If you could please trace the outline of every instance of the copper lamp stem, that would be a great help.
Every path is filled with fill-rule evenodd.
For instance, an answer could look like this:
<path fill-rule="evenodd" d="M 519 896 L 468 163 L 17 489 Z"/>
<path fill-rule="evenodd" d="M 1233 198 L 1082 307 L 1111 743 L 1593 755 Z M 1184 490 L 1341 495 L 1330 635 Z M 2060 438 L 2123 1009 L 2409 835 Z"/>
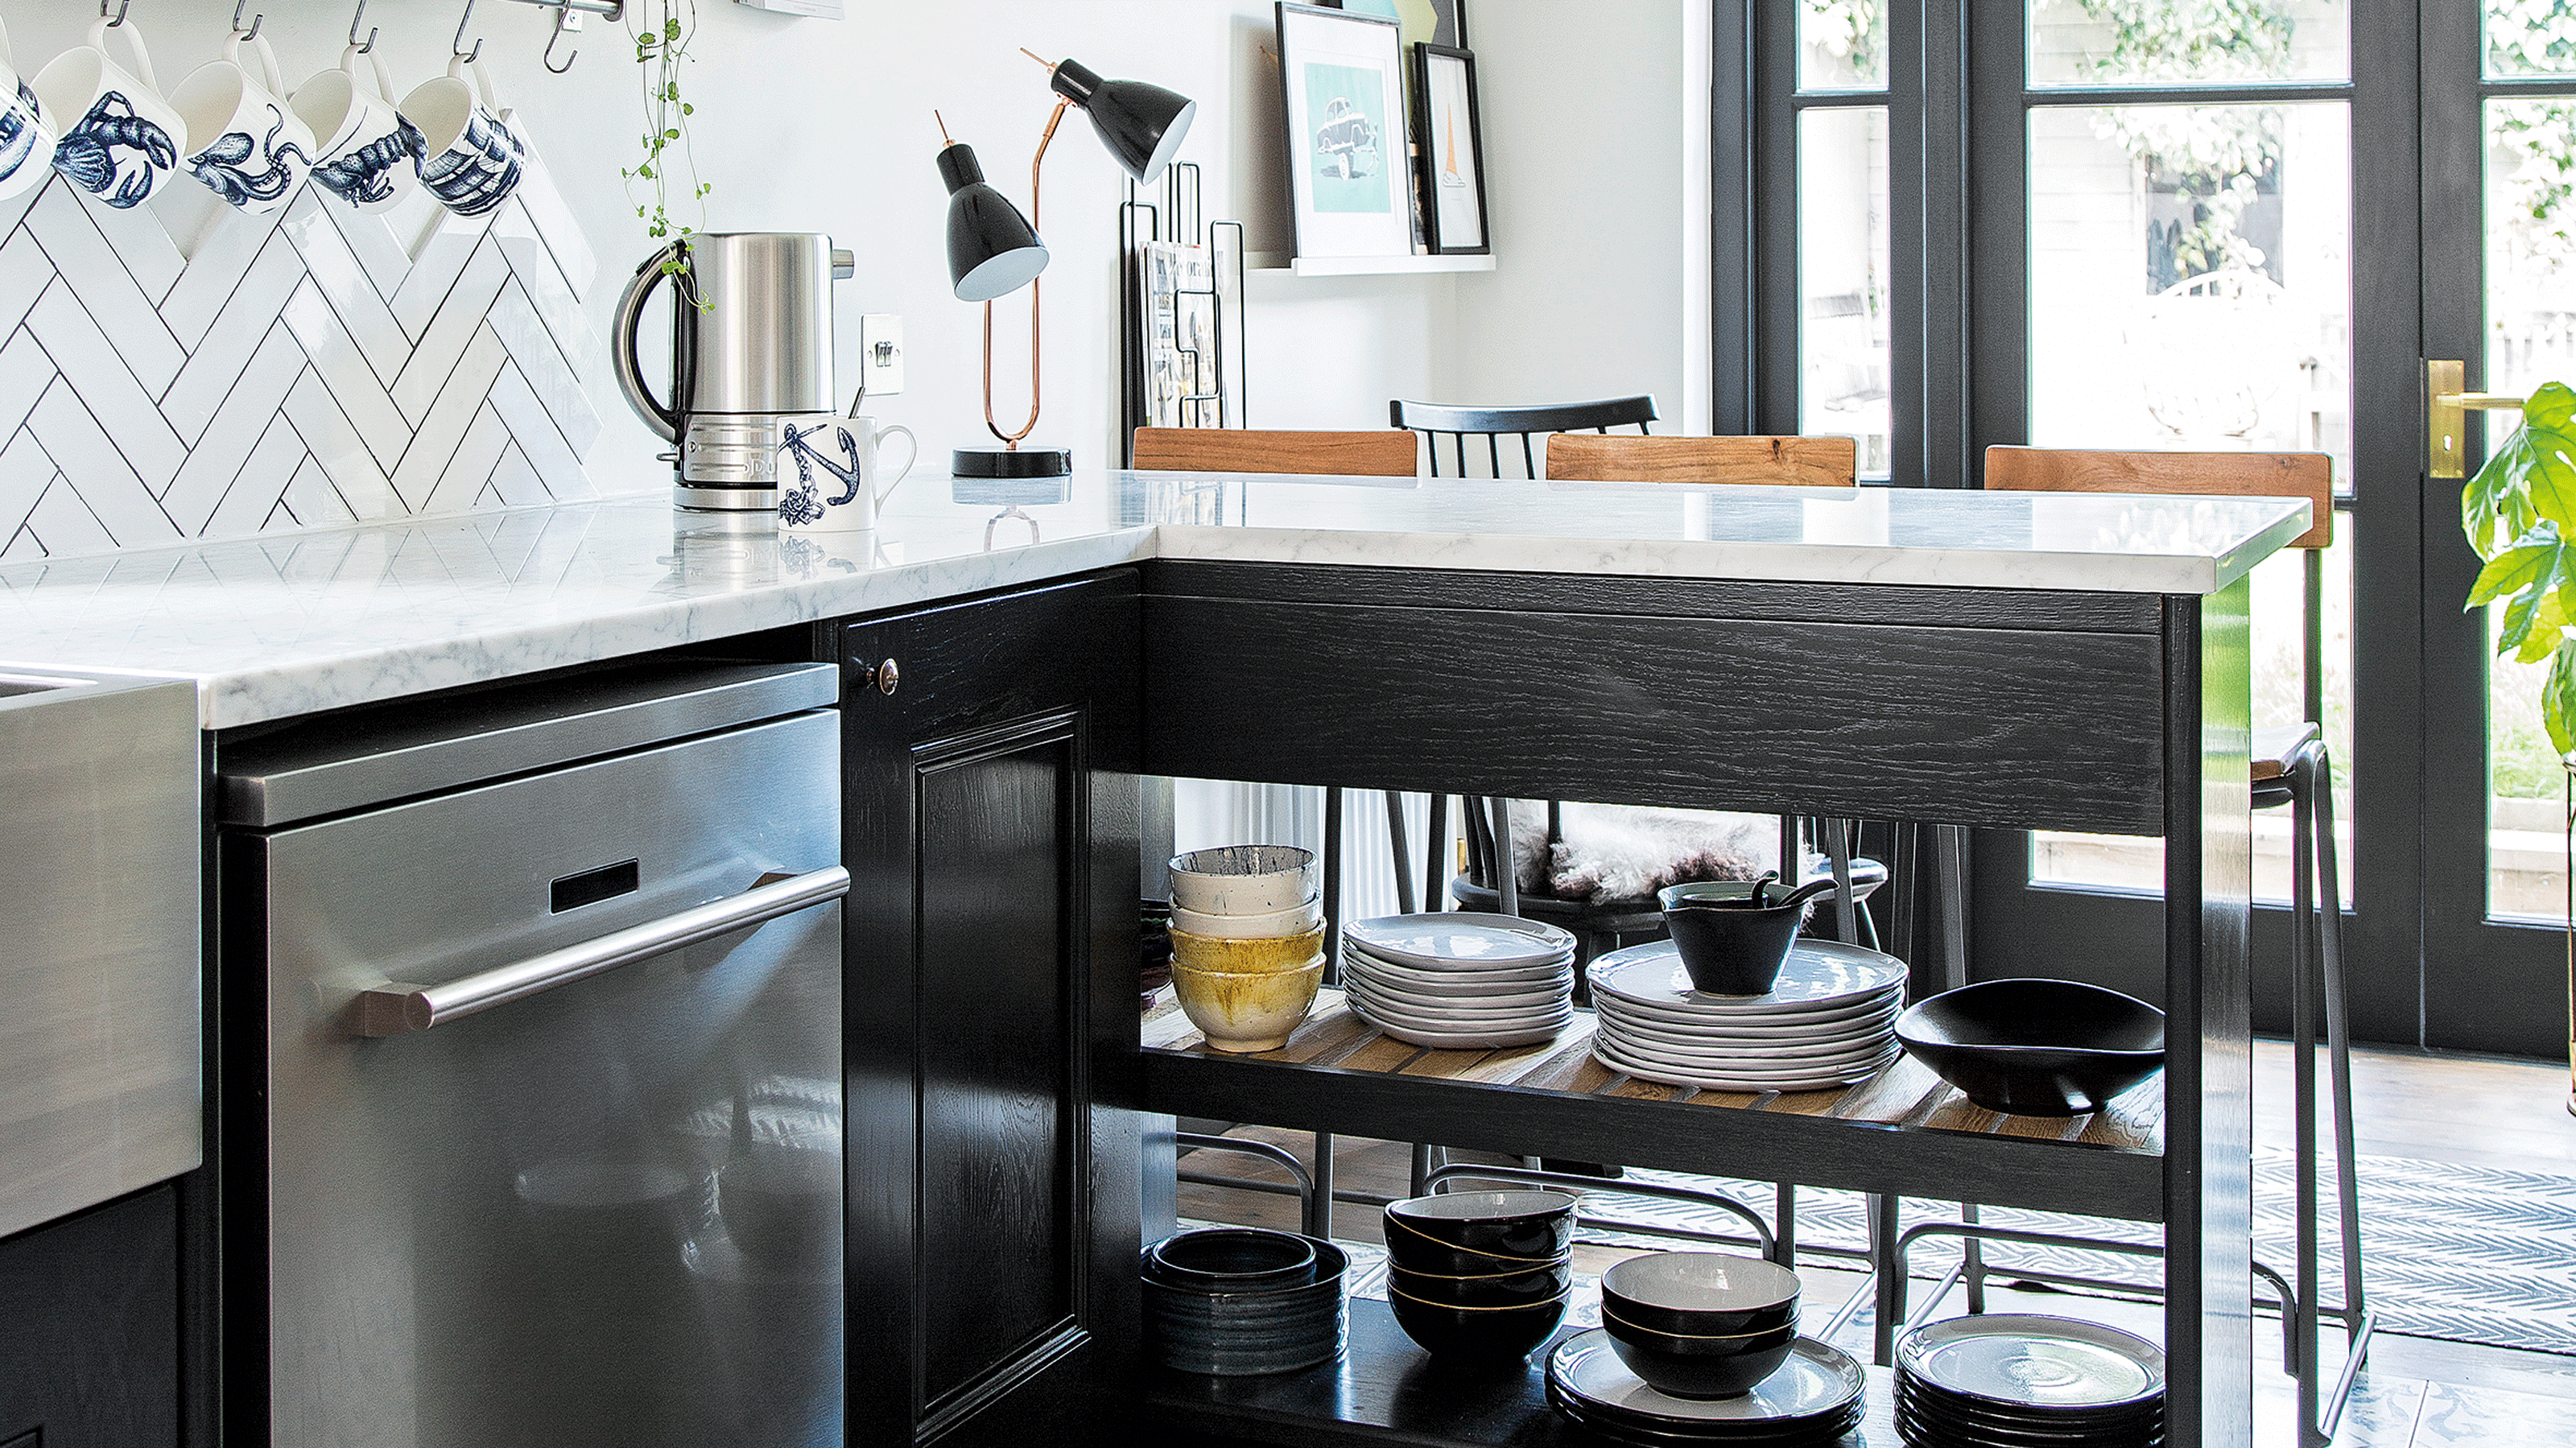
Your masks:
<path fill-rule="evenodd" d="M 1027 418 L 1016 432 L 1005 430 L 995 418 L 993 386 L 993 302 L 987 301 L 984 308 L 984 396 L 987 427 L 1009 450 L 1016 450 L 1020 442 L 1033 431 L 1039 420 L 1041 405 L 1041 281 L 1033 278 L 1029 287 L 1031 293 L 1030 346 L 1031 403 Z M 1032 163 L 1030 222 L 1032 232 L 1038 228 L 1042 202 L 1042 162 L 1057 127 L 1071 102 L 1060 98 L 1044 129 Z"/>

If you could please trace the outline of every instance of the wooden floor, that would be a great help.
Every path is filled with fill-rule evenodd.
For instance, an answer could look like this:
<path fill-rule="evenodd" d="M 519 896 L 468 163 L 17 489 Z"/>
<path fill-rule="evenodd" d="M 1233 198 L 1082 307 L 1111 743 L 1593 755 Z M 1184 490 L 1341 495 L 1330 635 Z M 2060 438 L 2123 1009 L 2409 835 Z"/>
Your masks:
<path fill-rule="evenodd" d="M 2567 1112 L 2568 1073 L 2562 1068 L 2458 1055 L 2373 1050 L 2355 1053 L 2357 1145 L 2361 1154 L 2490 1166 L 2576 1177 L 2576 1119 Z M 2376 1341 L 2336 1448 L 2566 1448 L 2576 1444 L 2576 1358 L 2382 1334 Z M 1179 1203 L 1183 1217 L 1295 1228 L 1297 1212 L 1291 1197 L 1184 1184 Z M 1401 1196 L 1410 1172 L 1410 1149 L 1406 1145 L 1342 1138 L 1334 1151 L 1338 1187 Z M 2289 1145 L 2291 1052 L 2278 1042 L 2256 1044 L 2257 1141 Z M 2148 1306 L 2053 1294 L 2016 1304 L 2014 1294 L 1998 1291 L 1989 1310 L 2077 1313 L 2160 1337 L 2160 1312 Z M 2292 1380 L 2266 1370 L 2257 1379 L 2258 1442 L 2266 1448 L 2294 1448 Z M 1833 1306 L 1862 1284 L 1859 1276 L 1801 1263 L 1810 1302 Z M 1333 1235 L 1348 1240 L 1379 1242 L 1379 1213 L 1368 1206 L 1337 1204 Z M 1272 1141 L 1306 1159 L 1313 1145 L 1309 1134 L 1244 1128 L 1236 1134 Z M 1584 1248 L 1577 1268 L 1595 1273 L 1627 1254 L 1616 1249 Z M 1251 1175 L 1239 1161 L 1208 1162 L 1206 1169 Z"/>

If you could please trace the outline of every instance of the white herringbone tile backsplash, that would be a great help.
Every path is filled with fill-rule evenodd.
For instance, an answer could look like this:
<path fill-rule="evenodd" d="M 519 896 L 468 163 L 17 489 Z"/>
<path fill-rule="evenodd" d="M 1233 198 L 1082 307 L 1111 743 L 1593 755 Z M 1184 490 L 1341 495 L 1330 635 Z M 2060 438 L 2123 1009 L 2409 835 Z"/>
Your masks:
<path fill-rule="evenodd" d="M 596 258 L 534 153 L 520 190 L 498 210 L 474 220 L 443 214 L 409 247 L 386 216 L 363 214 L 310 184 L 284 211 L 260 218 L 225 209 L 184 254 L 154 209 L 114 210 L 57 177 L 0 207 L 0 561 L 79 554 L 434 513 L 443 514 L 596 496 L 584 463 L 602 428 L 575 369 L 603 354 L 579 304 L 597 276 Z"/>

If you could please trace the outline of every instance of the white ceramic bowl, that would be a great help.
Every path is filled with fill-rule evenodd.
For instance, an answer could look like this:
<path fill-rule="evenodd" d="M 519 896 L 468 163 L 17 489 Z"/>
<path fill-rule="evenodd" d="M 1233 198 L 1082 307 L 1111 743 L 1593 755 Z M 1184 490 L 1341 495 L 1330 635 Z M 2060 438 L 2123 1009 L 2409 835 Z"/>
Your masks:
<path fill-rule="evenodd" d="M 1298 847 L 1275 845 L 1236 845 L 1189 852 L 1173 857 L 1168 866 L 1172 906 L 1201 914 L 1239 916 L 1264 915 L 1294 909 L 1318 897 L 1320 878 L 1314 852 Z"/>
<path fill-rule="evenodd" d="M 1209 938 L 1270 938 L 1303 935 L 1316 929 L 1324 923 L 1320 900 L 1309 901 L 1289 909 L 1254 915 L 1209 914 L 1176 905 L 1172 907 L 1170 926 L 1185 932 Z"/>
<path fill-rule="evenodd" d="M 1320 955 L 1304 969 L 1248 975 L 1202 972 L 1174 963 L 1173 980 L 1182 1010 L 1215 1050 L 1238 1053 L 1278 1050 L 1308 1015 L 1320 985 L 1324 964 Z"/>

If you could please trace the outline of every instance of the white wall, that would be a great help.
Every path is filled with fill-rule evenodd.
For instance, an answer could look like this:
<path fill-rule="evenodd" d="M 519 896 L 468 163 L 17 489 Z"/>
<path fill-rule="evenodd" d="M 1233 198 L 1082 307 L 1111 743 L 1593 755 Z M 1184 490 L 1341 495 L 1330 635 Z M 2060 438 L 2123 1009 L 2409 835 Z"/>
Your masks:
<path fill-rule="evenodd" d="M 934 107 L 1014 199 L 1025 196 L 1028 158 L 1052 102 L 1043 72 L 1016 49 L 1078 58 L 1105 75 L 1152 80 L 1203 102 L 1183 157 L 1206 167 L 1206 214 L 1251 219 L 1253 250 L 1279 246 L 1276 76 L 1269 0 L 852 0 L 847 21 L 803 20 L 702 0 L 691 91 L 710 230 L 825 230 L 858 253 L 860 272 L 840 293 L 843 388 L 855 386 L 858 313 L 897 312 L 907 319 L 908 391 L 870 410 L 913 427 L 932 452 L 983 441 L 979 312 L 947 292 Z M 1678 419 L 1692 332 L 1684 320 L 1685 218 L 1705 208 L 1705 186 L 1685 163 L 1685 115 L 1685 0 L 1469 0 L 1470 37 L 1478 53 L 1498 271 L 1483 276 L 1317 279 L 1256 272 L 1251 281 L 1249 422 L 1270 427 L 1380 427 L 1390 396 L 1516 402 L 1655 390 Z M 614 28 L 592 19 L 570 75 L 540 69 L 552 13 L 514 0 L 481 0 L 473 18 L 505 105 L 516 106 L 603 259 L 603 283 L 588 305 L 605 336 L 619 278 L 651 247 L 618 170 L 635 163 L 639 71 Z M 1045 442 L 1074 447 L 1080 466 L 1116 457 L 1115 207 L 1123 178 L 1078 114 L 1069 117 L 1048 157 L 1043 230 L 1056 257 L 1047 277 Z M 402 90 L 443 68 L 462 0 L 377 0 L 366 16 Z M 134 0 L 165 89 L 219 50 L 232 0 Z M 337 62 L 354 0 L 265 0 L 255 5 L 293 83 Z M 658 444 L 616 401 L 601 357 L 595 398 L 611 423 L 591 466 L 604 487 L 659 487 Z M 30 70 L 79 39 L 95 10 L 81 0 L 0 0 L 19 61 Z M 1015 422 L 1025 376 L 1020 298 L 999 309 L 999 412 Z"/>

